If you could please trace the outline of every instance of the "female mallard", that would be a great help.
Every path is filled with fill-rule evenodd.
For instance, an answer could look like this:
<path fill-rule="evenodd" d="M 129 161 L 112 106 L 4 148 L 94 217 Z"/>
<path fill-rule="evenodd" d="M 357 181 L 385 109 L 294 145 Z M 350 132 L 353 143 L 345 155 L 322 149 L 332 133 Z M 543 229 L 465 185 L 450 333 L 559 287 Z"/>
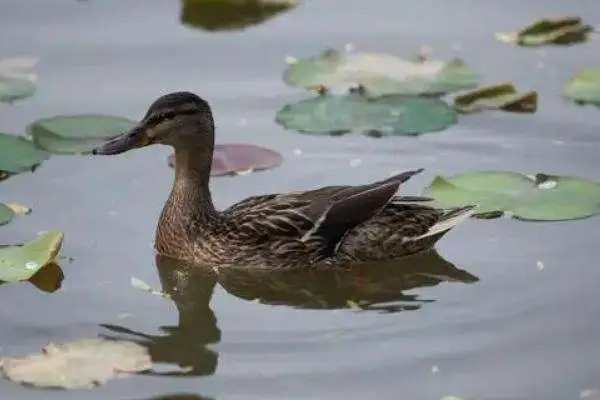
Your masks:
<path fill-rule="evenodd" d="M 210 105 L 204 100 L 191 92 L 174 92 L 158 98 L 149 108 L 142 121 L 129 131 L 103 144 L 94 150 L 92 154 L 113 155 L 157 143 L 173 146 L 175 156 L 175 180 L 169 197 L 161 213 L 156 233 L 155 248 L 159 253 L 186 261 L 220 267 L 232 266 L 273 268 L 322 265 L 341 265 L 354 262 L 376 261 L 394 258 L 429 249 L 448 231 L 473 213 L 472 206 L 448 210 L 440 210 L 410 201 L 410 197 L 394 196 L 400 185 L 422 170 L 408 171 L 377 182 L 359 186 L 330 186 L 308 191 L 278 194 L 267 194 L 250 197 L 222 211 L 217 211 L 213 205 L 209 188 L 209 182 L 214 142 L 214 124 Z"/>

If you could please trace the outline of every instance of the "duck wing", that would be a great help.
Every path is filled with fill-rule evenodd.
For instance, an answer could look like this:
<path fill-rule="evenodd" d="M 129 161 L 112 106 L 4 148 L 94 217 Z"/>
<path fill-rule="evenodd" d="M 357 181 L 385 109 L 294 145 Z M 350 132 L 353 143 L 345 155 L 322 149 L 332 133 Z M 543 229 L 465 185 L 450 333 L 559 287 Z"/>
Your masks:
<path fill-rule="evenodd" d="M 381 181 L 359 186 L 329 186 L 309 191 L 255 196 L 244 200 L 223 211 L 223 215 L 235 230 L 238 237 L 243 240 L 258 239 L 280 243 L 292 251 L 297 251 L 298 246 L 305 246 L 307 250 L 318 252 L 322 258 L 332 256 L 339 242 L 351 229 L 368 220 L 381 211 L 394 196 L 400 185 L 424 169 L 403 172 Z"/>
<path fill-rule="evenodd" d="M 377 215 L 349 232 L 339 243 L 335 253 L 341 260 L 369 260 L 374 261 L 400 257 L 426 250 L 430 248 L 449 231 L 463 221 L 471 217 L 475 210 L 475 206 L 465 206 L 447 210 L 434 208 L 426 205 L 392 201 Z"/>

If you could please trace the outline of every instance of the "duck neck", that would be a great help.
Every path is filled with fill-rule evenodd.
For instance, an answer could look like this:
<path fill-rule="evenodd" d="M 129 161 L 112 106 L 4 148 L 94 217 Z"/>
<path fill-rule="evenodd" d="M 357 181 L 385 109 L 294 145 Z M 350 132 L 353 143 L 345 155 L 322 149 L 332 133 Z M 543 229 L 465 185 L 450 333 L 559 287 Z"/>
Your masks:
<path fill-rule="evenodd" d="M 201 145 L 184 145 L 175 147 L 174 158 L 175 178 L 171 193 L 168 201 L 177 207 L 177 214 L 184 216 L 191 221 L 201 224 L 207 223 L 218 214 L 213 204 L 209 186 L 210 175 L 212 163 L 213 149 L 213 145 L 207 146 L 206 143 Z"/>
<path fill-rule="evenodd" d="M 177 258 L 186 252 L 186 245 L 190 238 L 197 238 L 206 227 L 218 219 L 218 213 L 214 207 L 209 187 L 209 183 L 212 160 L 213 143 L 191 144 L 187 143 L 175 146 L 174 158 L 175 180 L 169 197 L 165 204 L 160 217 L 156 233 L 156 247 L 160 252 Z"/>

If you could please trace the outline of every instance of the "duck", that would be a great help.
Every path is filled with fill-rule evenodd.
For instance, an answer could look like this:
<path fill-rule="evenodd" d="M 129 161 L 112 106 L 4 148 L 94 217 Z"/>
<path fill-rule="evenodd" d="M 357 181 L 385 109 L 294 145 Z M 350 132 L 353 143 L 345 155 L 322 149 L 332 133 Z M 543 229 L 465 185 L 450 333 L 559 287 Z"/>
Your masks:
<path fill-rule="evenodd" d="M 405 171 L 377 181 L 358 185 L 335 185 L 294 192 L 258 194 L 244 199 L 222 210 L 215 209 L 210 190 L 210 175 L 215 138 L 215 124 L 210 104 L 198 95 L 187 90 L 163 94 L 151 103 L 142 119 L 127 131 L 112 137 L 92 150 L 92 155 L 113 156 L 156 144 L 171 146 L 174 150 L 174 179 L 169 196 L 161 211 L 155 233 L 154 248 L 159 254 L 197 265 L 207 265 L 213 268 L 280 268 L 346 267 L 355 263 L 386 261 L 429 250 L 445 234 L 474 213 L 475 205 L 441 209 L 427 204 L 428 197 L 397 195 L 400 185 L 422 172 L 423 168 Z"/>

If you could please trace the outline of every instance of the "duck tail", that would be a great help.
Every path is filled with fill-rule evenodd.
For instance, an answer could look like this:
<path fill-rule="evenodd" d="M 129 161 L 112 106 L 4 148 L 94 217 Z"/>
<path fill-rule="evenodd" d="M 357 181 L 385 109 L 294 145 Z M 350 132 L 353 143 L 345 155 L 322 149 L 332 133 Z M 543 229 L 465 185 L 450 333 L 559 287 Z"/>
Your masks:
<path fill-rule="evenodd" d="M 444 236 L 449 231 L 456 226 L 473 215 L 477 206 L 473 205 L 456 208 L 449 211 L 441 217 L 439 221 L 430 227 L 430 228 L 425 234 L 411 238 L 411 240 L 425 242 L 432 245 Z"/>

